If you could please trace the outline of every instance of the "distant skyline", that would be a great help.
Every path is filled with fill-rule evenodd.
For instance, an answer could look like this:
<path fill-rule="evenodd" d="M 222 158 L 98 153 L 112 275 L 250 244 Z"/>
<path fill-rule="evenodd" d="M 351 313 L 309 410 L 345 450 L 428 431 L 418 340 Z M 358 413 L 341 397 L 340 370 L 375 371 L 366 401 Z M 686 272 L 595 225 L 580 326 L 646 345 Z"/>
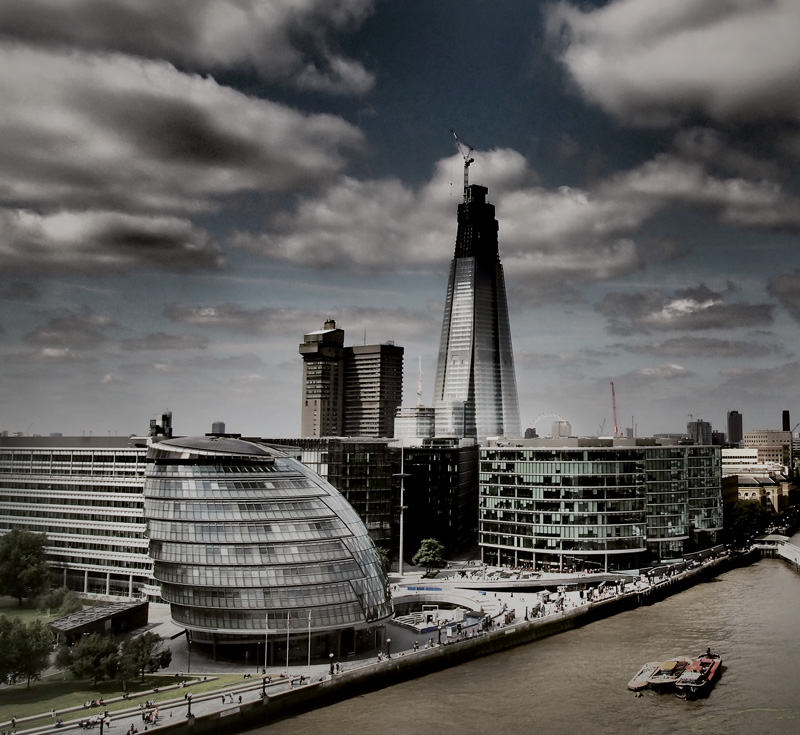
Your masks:
<path fill-rule="evenodd" d="M 142 0 L 4 1 L 0 8 L 0 431 L 64 435 L 144 433 L 157 412 L 172 410 L 176 434 L 204 434 L 217 419 L 241 435 L 299 436 L 302 386 L 301 340 L 330 316 L 345 330 L 345 345 L 391 341 L 405 348 L 405 405 L 416 404 L 418 354 L 423 359 L 424 403 L 430 403 L 464 165 L 450 130 L 474 148 L 469 181 L 486 186 L 499 223 L 499 247 L 506 277 L 522 429 L 544 414 L 559 414 L 583 435 L 613 430 L 609 381 L 615 383 L 620 426 L 636 425 L 638 435 L 684 431 L 690 414 L 725 432 L 727 410 L 741 411 L 744 431 L 780 427 L 785 408 L 797 424 L 800 380 L 800 253 L 800 4 L 793 0 L 631 0 L 486 3 L 370 0 Z M 545 435 L 552 418 L 535 425 Z"/>

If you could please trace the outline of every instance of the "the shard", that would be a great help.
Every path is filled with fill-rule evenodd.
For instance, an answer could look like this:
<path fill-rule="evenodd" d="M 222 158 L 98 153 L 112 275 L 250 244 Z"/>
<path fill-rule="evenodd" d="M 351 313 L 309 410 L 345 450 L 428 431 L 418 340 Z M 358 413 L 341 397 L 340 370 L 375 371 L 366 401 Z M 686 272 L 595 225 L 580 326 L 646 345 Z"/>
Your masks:
<path fill-rule="evenodd" d="M 437 436 L 473 437 L 479 440 L 494 436 L 520 437 L 519 409 L 504 276 L 498 249 L 498 223 L 495 217 L 495 207 L 486 201 L 488 188 L 472 184 L 465 186 L 464 202 L 458 205 L 458 225 L 454 257 L 450 269 L 435 382 L 434 405 Z"/>

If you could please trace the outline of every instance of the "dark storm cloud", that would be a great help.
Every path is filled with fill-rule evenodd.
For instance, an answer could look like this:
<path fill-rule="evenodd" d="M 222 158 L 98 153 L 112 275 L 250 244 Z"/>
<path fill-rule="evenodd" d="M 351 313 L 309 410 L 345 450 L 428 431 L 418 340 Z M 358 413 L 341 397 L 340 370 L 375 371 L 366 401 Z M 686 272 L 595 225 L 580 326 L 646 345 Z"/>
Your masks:
<path fill-rule="evenodd" d="M 785 354 L 785 349 L 778 344 L 766 345 L 755 341 L 731 340 L 687 336 L 667 340 L 657 343 L 642 345 L 623 345 L 622 348 L 632 353 L 653 355 L 657 357 L 674 358 L 686 358 L 733 359 L 758 357 L 766 355 Z"/>
<path fill-rule="evenodd" d="M 776 395 L 795 395 L 800 384 L 800 362 L 794 361 L 770 367 L 758 368 L 723 369 L 719 372 L 722 380 L 719 386 L 721 391 L 725 392 L 729 395 L 736 394 L 748 395 L 752 398 L 761 398 L 765 400 L 774 400 Z"/>
<path fill-rule="evenodd" d="M 105 57 L 36 49 L 0 41 L 0 137 L 0 201 L 40 211 L 49 209 L 210 212 L 219 208 L 221 199 L 245 192 L 284 193 L 326 186 L 345 164 L 341 150 L 360 145 L 361 133 L 337 116 L 304 114 L 267 100 L 252 98 L 210 79 L 181 73 L 168 64 L 114 55 Z"/>
<path fill-rule="evenodd" d="M 202 335 L 180 334 L 170 334 L 161 332 L 146 335 L 142 337 L 122 340 L 120 344 L 121 348 L 126 351 L 148 351 L 183 350 L 205 349 L 208 345 L 209 340 Z"/>
<path fill-rule="evenodd" d="M 197 306 L 175 303 L 166 305 L 164 315 L 172 321 L 190 326 L 214 329 L 224 329 L 243 334 L 279 334 L 296 327 L 303 317 L 303 312 L 291 309 L 267 308 L 248 310 L 236 304 L 231 303 Z"/>
<path fill-rule="evenodd" d="M 161 216 L 150 217 L 112 212 L 85 211 L 81 212 L 59 212 L 49 215 L 38 215 L 27 210 L 0 210 L 0 264 L 5 270 L 40 274 L 44 272 L 69 270 L 94 274 L 133 267 L 160 268 L 181 272 L 216 269 L 222 265 L 222 255 L 207 234 L 184 219 Z"/>
<path fill-rule="evenodd" d="M 669 296 L 657 290 L 635 293 L 609 293 L 595 309 L 607 318 L 609 331 L 616 334 L 627 335 L 638 332 L 647 333 L 654 331 L 681 330 L 693 331 L 709 329 L 731 329 L 743 327 L 757 327 L 772 323 L 774 306 L 767 304 L 726 303 L 724 294 L 713 291 L 703 284 L 696 287 L 680 290 Z"/>
<path fill-rule="evenodd" d="M 335 51 L 334 34 L 357 29 L 372 10 L 375 0 L 298 0 L 291 2 L 252 0 L 142 0 L 131 2 L 124 0 L 5 0 L 0 6 L 0 33 L 43 46 L 73 46 L 96 52 L 116 51 L 156 59 L 166 59 L 178 65 L 204 70 L 253 69 L 267 80 L 283 82 L 301 89 L 338 94 L 359 94 L 368 91 L 374 83 L 373 75 L 359 62 Z"/>
<path fill-rule="evenodd" d="M 40 292 L 33 284 L 26 282 L 18 281 L 14 281 L 5 286 L 0 286 L 0 300 L 26 302 L 37 301 L 40 297 Z"/>
<path fill-rule="evenodd" d="M 773 296 L 777 298 L 780 303 L 788 312 L 794 320 L 800 322 L 800 268 L 790 273 L 784 273 L 772 279 L 768 284 L 767 290 Z"/>
<path fill-rule="evenodd" d="M 238 304 L 228 303 L 201 306 L 173 303 L 165 306 L 164 315 L 172 321 L 190 326 L 213 329 L 225 329 L 244 334 L 275 335 L 292 334 L 300 335 L 322 328 L 325 321 L 331 317 L 345 327 L 351 336 L 367 332 L 371 342 L 416 337 L 435 326 L 428 311 L 417 311 L 405 309 L 367 308 L 348 306 L 334 307 L 324 312 L 311 312 L 299 309 L 269 308 L 248 310 Z"/>
<path fill-rule="evenodd" d="M 78 350 L 97 346 L 109 339 L 105 331 L 116 325 L 111 318 L 86 310 L 79 314 L 70 314 L 51 318 L 47 323 L 39 327 L 25 336 L 25 340 L 32 344 L 43 347 L 66 348 Z"/>

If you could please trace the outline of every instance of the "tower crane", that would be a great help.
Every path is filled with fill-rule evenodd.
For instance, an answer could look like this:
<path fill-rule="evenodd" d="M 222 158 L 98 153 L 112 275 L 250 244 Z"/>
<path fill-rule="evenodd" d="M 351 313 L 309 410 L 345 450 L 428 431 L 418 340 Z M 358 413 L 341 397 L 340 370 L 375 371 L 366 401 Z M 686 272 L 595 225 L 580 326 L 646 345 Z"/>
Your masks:
<path fill-rule="evenodd" d="M 622 437 L 621 436 L 618 423 L 617 408 L 615 390 L 614 383 L 612 380 L 610 383 L 611 389 L 612 407 L 613 411 L 614 429 L 614 438 Z"/>
<path fill-rule="evenodd" d="M 466 204 L 468 198 L 468 186 L 469 166 L 475 159 L 471 156 L 473 148 L 459 139 L 455 131 L 451 129 L 451 132 L 458 150 L 464 161 L 464 180 L 463 199 Z M 466 153 L 464 152 L 466 148 Z"/>

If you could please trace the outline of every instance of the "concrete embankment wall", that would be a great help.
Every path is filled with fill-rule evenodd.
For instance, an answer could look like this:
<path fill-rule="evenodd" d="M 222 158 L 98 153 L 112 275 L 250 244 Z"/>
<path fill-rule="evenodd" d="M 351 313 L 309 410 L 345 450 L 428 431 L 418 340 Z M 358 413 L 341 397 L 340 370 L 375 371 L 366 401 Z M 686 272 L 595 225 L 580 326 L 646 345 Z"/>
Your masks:
<path fill-rule="evenodd" d="M 653 603 L 733 568 L 751 563 L 759 558 L 758 552 L 737 557 L 725 558 L 685 572 L 644 591 L 629 593 L 572 609 L 547 617 L 519 623 L 453 644 L 397 654 L 391 659 L 357 668 L 314 683 L 269 696 L 266 700 L 228 708 L 223 711 L 158 727 L 158 732 L 167 735 L 217 735 L 221 732 L 239 732 L 268 724 L 281 719 L 470 661 L 477 658 L 548 637 L 642 605 Z"/>

